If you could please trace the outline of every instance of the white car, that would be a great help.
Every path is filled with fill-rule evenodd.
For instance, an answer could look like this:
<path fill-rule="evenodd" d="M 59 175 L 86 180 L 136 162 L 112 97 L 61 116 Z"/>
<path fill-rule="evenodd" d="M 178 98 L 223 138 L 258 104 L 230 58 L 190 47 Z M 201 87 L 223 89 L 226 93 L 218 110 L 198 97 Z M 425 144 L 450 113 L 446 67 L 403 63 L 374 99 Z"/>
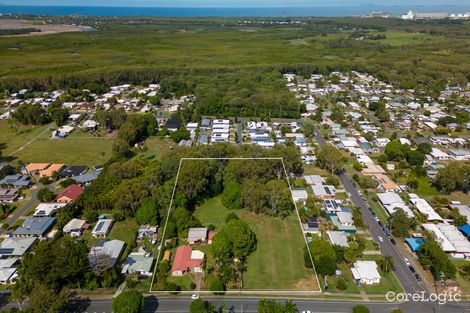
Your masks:
<path fill-rule="evenodd" d="M 378 239 L 380 243 L 383 243 L 384 240 L 383 239 L 381 236 L 378 236 Z"/>
<path fill-rule="evenodd" d="M 411 264 L 407 258 L 404 258 L 404 260 L 407 266 L 410 266 Z"/>
<path fill-rule="evenodd" d="M 302 311 L 302 313 L 310 313 L 312 312 L 308 310 L 306 311 Z"/>
<path fill-rule="evenodd" d="M 199 299 L 199 295 L 197 294 L 193 294 L 192 296 L 191 294 L 191 299 L 194 300 L 195 300 Z"/>

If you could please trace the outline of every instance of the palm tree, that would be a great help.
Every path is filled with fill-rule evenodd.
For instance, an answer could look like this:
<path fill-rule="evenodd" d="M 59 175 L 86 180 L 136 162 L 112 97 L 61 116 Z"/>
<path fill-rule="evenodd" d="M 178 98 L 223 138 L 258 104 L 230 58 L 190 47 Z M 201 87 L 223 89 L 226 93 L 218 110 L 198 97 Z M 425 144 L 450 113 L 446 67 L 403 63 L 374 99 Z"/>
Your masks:
<path fill-rule="evenodd" d="M 285 308 L 284 312 L 287 313 L 297 313 L 298 311 L 295 303 L 291 300 L 287 300 L 285 304 Z"/>

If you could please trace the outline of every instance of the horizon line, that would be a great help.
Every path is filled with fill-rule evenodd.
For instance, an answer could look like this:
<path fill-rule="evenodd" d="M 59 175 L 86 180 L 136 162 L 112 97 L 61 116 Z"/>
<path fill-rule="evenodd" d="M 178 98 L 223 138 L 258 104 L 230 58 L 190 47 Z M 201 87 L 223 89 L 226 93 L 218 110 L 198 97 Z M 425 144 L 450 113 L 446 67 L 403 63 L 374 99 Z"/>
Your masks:
<path fill-rule="evenodd" d="M 470 4 L 467 5 L 463 4 L 429 4 L 431 5 L 423 4 L 394 4 L 394 5 L 366 3 L 354 5 L 332 5 L 328 6 L 324 5 L 291 5 L 283 6 L 279 5 L 267 6 L 234 6 L 228 5 L 216 6 L 218 5 L 210 6 L 179 6 L 159 5 L 155 6 L 141 5 L 93 5 L 75 5 L 67 4 L 63 5 L 55 4 L 10 4 L 0 3 L 0 6 L 33 7 L 85 7 L 118 8 L 184 8 L 193 9 L 202 8 L 206 9 L 211 8 L 234 8 L 238 9 L 243 8 L 342 8 L 346 7 L 350 8 L 359 7 L 426 7 L 455 7 L 470 6 Z"/>

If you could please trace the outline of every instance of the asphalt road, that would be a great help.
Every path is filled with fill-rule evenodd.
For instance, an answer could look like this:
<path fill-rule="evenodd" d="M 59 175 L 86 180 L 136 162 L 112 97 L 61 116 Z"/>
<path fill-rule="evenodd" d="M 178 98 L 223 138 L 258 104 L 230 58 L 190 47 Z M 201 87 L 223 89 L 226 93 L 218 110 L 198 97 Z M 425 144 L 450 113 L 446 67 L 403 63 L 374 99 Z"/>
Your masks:
<path fill-rule="evenodd" d="M 338 175 L 345 189 L 350 195 L 351 200 L 355 206 L 360 208 L 365 223 L 368 227 L 372 237 L 378 242 L 378 236 L 381 236 L 384 240 L 382 244 L 380 242 L 382 254 L 386 256 L 392 256 L 396 270 L 395 273 L 406 293 L 410 293 L 426 291 L 424 287 L 415 278 L 413 273 L 411 273 L 402 256 L 396 248 L 388 239 L 381 227 L 379 226 L 374 217 L 369 210 L 367 204 L 359 194 L 357 189 L 353 184 L 350 178 L 344 172 Z M 315 127 L 315 138 L 320 146 L 326 145 L 326 141 Z"/>
<path fill-rule="evenodd" d="M 402 309 L 406 313 L 418 312 L 421 313 L 459 313 L 470 312 L 470 303 L 448 303 L 440 306 L 436 304 L 434 307 L 428 303 L 406 302 L 407 303 L 379 302 L 368 302 L 363 304 L 369 308 L 371 313 L 390 313 L 393 309 L 398 308 Z M 334 300 L 319 300 L 297 299 L 292 301 L 297 305 L 297 309 L 301 312 L 305 310 L 309 310 L 313 313 L 350 313 L 355 305 L 359 304 L 359 302 Z M 159 313 L 179 313 L 187 312 L 191 301 L 189 297 L 181 298 L 164 298 L 158 299 L 154 297 L 147 297 L 145 303 L 144 313 L 158 312 Z M 257 312 L 258 304 L 259 299 L 243 298 L 222 298 L 203 298 L 214 304 L 216 308 L 225 307 L 225 312 L 232 313 L 253 313 Z M 70 305 L 66 312 L 83 313 L 112 313 L 112 300 L 110 299 L 88 301 L 76 302 Z M 276 301 L 286 301 L 281 299 Z"/>

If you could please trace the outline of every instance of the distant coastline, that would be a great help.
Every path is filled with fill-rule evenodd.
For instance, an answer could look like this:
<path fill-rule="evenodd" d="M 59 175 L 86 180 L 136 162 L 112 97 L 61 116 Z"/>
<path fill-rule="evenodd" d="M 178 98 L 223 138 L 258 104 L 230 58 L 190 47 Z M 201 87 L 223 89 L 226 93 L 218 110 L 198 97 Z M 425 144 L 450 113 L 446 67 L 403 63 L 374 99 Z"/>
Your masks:
<path fill-rule="evenodd" d="M 359 16 L 366 15 L 374 11 L 386 11 L 395 16 L 398 16 L 411 10 L 421 12 L 437 12 L 460 13 L 470 12 L 470 5 L 447 5 L 395 6 L 365 5 L 345 7 L 248 7 L 241 8 L 231 7 L 200 7 L 196 8 L 180 7 L 175 8 L 165 7 L 104 7 L 82 6 L 21 6 L 0 4 L 0 14 L 60 15 L 114 16 L 151 16 L 174 17 L 250 17 L 278 17 L 301 16 L 335 17 L 344 16 Z"/>

